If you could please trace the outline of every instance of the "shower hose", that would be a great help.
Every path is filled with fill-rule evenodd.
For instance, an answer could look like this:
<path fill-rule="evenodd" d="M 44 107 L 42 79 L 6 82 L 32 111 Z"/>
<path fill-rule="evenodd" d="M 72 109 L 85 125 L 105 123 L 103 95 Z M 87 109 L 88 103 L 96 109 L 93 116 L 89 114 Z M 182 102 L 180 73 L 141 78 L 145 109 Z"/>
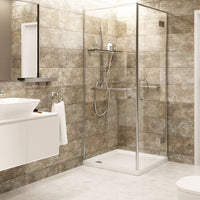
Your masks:
<path fill-rule="evenodd" d="M 106 69 L 105 84 L 107 92 L 107 104 L 104 111 L 101 113 L 100 114 L 97 108 L 96 93 L 98 85 L 100 85 L 100 83 L 98 80 L 96 83 L 94 91 L 94 108 L 95 112 L 98 117 L 102 117 L 106 115 L 108 111 L 110 101 L 111 93 L 108 83 L 109 79 L 110 69 L 111 67 L 114 54 L 115 53 L 111 53 L 111 55 L 109 61 L 108 67 Z"/>

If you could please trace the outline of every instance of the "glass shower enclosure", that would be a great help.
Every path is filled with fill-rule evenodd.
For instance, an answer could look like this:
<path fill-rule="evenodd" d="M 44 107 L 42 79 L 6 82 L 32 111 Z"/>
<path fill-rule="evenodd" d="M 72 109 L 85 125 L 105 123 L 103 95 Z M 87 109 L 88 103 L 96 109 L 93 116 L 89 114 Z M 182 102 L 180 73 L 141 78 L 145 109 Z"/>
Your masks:
<path fill-rule="evenodd" d="M 84 23 L 84 97 L 85 95 L 84 124 L 85 129 L 83 141 L 84 145 L 84 164 L 90 166 L 136 175 L 139 175 L 167 161 L 167 72 L 167 13 L 141 4 L 127 4 L 113 7 L 100 8 L 89 10 L 85 10 Z"/>

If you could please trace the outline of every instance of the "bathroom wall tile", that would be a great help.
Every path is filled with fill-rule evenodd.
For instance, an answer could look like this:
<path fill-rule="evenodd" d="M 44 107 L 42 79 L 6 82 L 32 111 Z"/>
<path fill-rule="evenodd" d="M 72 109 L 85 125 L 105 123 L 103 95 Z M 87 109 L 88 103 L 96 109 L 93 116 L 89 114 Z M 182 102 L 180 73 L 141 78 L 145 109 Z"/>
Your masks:
<path fill-rule="evenodd" d="M 85 48 L 88 49 L 94 49 L 92 48 L 96 47 L 100 48 L 101 46 L 101 41 L 99 35 L 95 34 L 86 34 L 85 37 Z"/>
<path fill-rule="evenodd" d="M 118 37 L 122 37 L 127 35 L 127 26 L 126 22 L 121 21 L 117 21 L 116 28 L 117 26 L 117 35 Z"/>
<path fill-rule="evenodd" d="M 60 68 L 62 69 L 58 69 L 59 73 L 58 82 L 61 86 L 68 86 L 83 85 L 83 69 L 79 68 L 75 69 L 76 68 Z"/>
<path fill-rule="evenodd" d="M 117 131 L 118 129 L 118 116 L 116 115 L 111 115 L 113 116 L 108 116 L 107 119 L 108 127 L 108 131 Z"/>
<path fill-rule="evenodd" d="M 40 10 L 40 26 L 45 27 L 53 28 L 57 28 L 58 26 L 58 11 L 54 9 L 44 8 L 46 7 L 41 7 Z"/>
<path fill-rule="evenodd" d="M 38 87 L 34 88 L 26 88 L 25 90 L 25 94 L 26 98 L 29 98 L 40 99 L 40 104 L 38 105 L 38 109 L 46 108 L 50 108 L 51 106 L 51 94 L 50 90 L 46 89 L 48 88 L 42 87 L 44 88 Z"/>
<path fill-rule="evenodd" d="M 161 84 L 161 78 L 160 74 L 161 72 L 160 68 L 144 68 L 144 73 L 143 75 L 144 77 L 141 76 L 140 79 L 146 78 L 149 84 L 152 85 L 157 85 Z M 141 85 L 145 85 L 145 82 L 142 83 L 141 81 Z"/>
<path fill-rule="evenodd" d="M 194 156 L 185 155 L 181 154 L 168 153 L 169 162 L 170 161 L 177 162 L 193 165 L 194 163 Z"/>
<path fill-rule="evenodd" d="M 161 152 L 165 152 L 166 150 L 165 136 L 155 134 L 145 133 L 144 132 L 143 142 L 142 140 L 143 144 L 143 147 L 140 149 L 143 149 L 143 151 L 149 150 L 147 151 L 151 150 L 158 153 L 155 154 L 160 155 Z"/>
<path fill-rule="evenodd" d="M 89 85 L 87 86 L 86 87 L 86 92 L 85 90 L 86 98 L 86 102 L 93 102 L 94 100 L 94 91 L 95 93 L 94 89 L 91 88 L 94 88 L 95 85 Z M 108 99 L 108 94 L 107 90 L 97 90 L 96 93 L 96 97 L 97 101 L 104 101 Z"/>
<path fill-rule="evenodd" d="M 99 68 L 86 68 L 85 71 L 85 76 L 86 80 L 85 81 L 86 85 L 90 85 L 95 84 L 98 80 L 99 82 L 100 76 L 100 72 Z"/>
<path fill-rule="evenodd" d="M 27 185 L 26 180 L 24 175 L 22 176 L 17 177 L 12 180 L 13 184 L 13 189 L 17 189 L 18 188 L 26 185 L 26 183 Z"/>
<path fill-rule="evenodd" d="M 152 17 L 152 14 L 149 9 L 144 9 L 146 10 L 147 14 L 143 17 L 143 16 L 140 17 L 139 24 L 139 35 L 166 35 L 167 24 L 166 15 L 167 14 L 162 13 L 162 17 L 161 15 L 160 18 L 157 12 L 156 18 Z M 164 27 L 159 26 L 159 21 L 163 21 L 165 23 Z M 145 17 L 146 15 L 147 17 L 149 11 L 149 15 L 150 17 L 151 15 L 151 19 L 146 19 Z M 145 11 L 141 11 L 141 12 L 145 12 Z M 148 24 L 147 22 L 148 20 Z"/>
<path fill-rule="evenodd" d="M 128 68 L 132 68 L 136 67 L 136 54 L 134 53 L 128 53 L 127 56 L 127 66 Z"/>
<path fill-rule="evenodd" d="M 192 68 L 169 68 L 168 71 L 168 83 L 171 84 L 185 84 L 183 85 L 190 84 L 190 85 L 194 84 L 194 69 Z"/>
<path fill-rule="evenodd" d="M 168 65 L 170 68 L 173 67 L 192 67 L 193 69 L 194 65 L 194 52 L 193 50 L 189 50 L 187 51 L 169 51 L 168 54 Z"/>
<path fill-rule="evenodd" d="M 145 88 L 141 89 L 143 88 L 140 89 L 141 94 L 141 98 L 142 96 L 148 99 L 149 100 L 159 100 L 163 101 L 161 100 L 165 101 L 165 99 L 161 99 L 161 96 L 164 95 L 165 95 L 165 91 L 164 89 L 165 87 L 164 86 L 162 87 L 155 89 L 157 88 L 148 88 L 150 89 Z"/>
<path fill-rule="evenodd" d="M 140 36 L 139 41 L 139 47 L 140 51 L 148 51 L 146 52 L 151 51 L 151 52 L 154 51 L 160 51 L 164 52 L 166 49 L 166 36 L 164 35 L 147 35 L 145 36 Z"/>
<path fill-rule="evenodd" d="M 68 87 L 63 87 L 59 88 L 59 92 L 63 99 L 66 105 L 77 104 L 82 103 L 84 102 L 83 93 L 83 87 L 81 86 L 66 86 Z"/>
<path fill-rule="evenodd" d="M 86 51 L 86 67 L 90 68 L 91 67 L 100 67 L 101 55 L 98 53 L 92 53 L 92 52 L 90 53 Z M 103 59 L 105 56 L 106 55 L 103 55 Z"/>
<path fill-rule="evenodd" d="M 41 3 L 39 4 L 43 7 L 55 8 L 56 4 L 56 0 L 35 0 L 39 3 Z M 33 0 L 28 0 L 31 1 Z"/>
<path fill-rule="evenodd" d="M 68 145 L 64 145 L 60 147 L 60 151 L 59 158 L 58 162 L 60 163 L 64 163 L 62 162 L 73 160 L 73 159 L 82 157 L 82 151 L 83 147 L 82 140 L 77 140 L 72 142 L 71 141 Z"/>
<path fill-rule="evenodd" d="M 151 100 L 147 101 L 144 105 L 144 116 L 147 117 L 165 117 L 165 104 L 164 102 L 156 101 L 152 101 Z"/>
<path fill-rule="evenodd" d="M 200 0 L 196 0 L 195 7 L 196 5 L 196 9 L 200 9 Z"/>
<path fill-rule="evenodd" d="M 169 137 L 168 151 L 171 153 L 186 155 L 188 155 L 193 156 L 194 154 L 194 139 L 186 138 L 182 137 L 178 137 L 170 136 Z"/>
<path fill-rule="evenodd" d="M 0 185 L 0 193 L 4 193 L 9 191 L 13 189 L 14 189 L 14 188 L 12 180 L 6 180 L 8 181 L 1 182 Z"/>
<path fill-rule="evenodd" d="M 128 52 L 131 53 L 135 53 L 136 51 L 136 37 L 135 36 L 131 36 L 127 38 L 127 46 L 126 50 L 125 49 L 121 49 L 126 51 Z"/>
<path fill-rule="evenodd" d="M 181 16 L 169 15 L 169 21 L 168 19 L 169 27 L 169 34 L 186 33 L 192 33 L 194 30 L 194 16 L 192 15 L 185 16 Z"/>
<path fill-rule="evenodd" d="M 25 171 L 25 170 L 24 166 L 20 166 L 20 167 L 13 168 L 6 170 L 0 172 L 0 183 L 4 182 L 8 180 L 13 179 L 17 177 L 23 176 Z"/>
<path fill-rule="evenodd" d="M 85 125 L 85 131 L 86 137 L 99 134 L 107 132 L 108 127 L 108 123 L 107 118 L 98 118 L 96 119 L 90 120 L 86 120 Z"/>
<path fill-rule="evenodd" d="M 60 173 L 65 171 L 79 166 L 82 165 L 82 157 L 79 157 L 81 158 L 77 158 L 69 161 L 62 162 L 64 163 L 59 163 L 58 166 L 58 172 Z"/>
<path fill-rule="evenodd" d="M 122 52 L 114 55 L 111 67 L 113 68 L 115 67 L 126 68 L 127 66 L 127 54 L 126 52 Z M 133 58 L 134 59 L 134 54 L 132 54 Z M 110 56 L 108 59 L 109 61 Z M 133 62 L 134 65 L 134 60 Z M 129 55 L 131 55 L 130 53 Z"/>
<path fill-rule="evenodd" d="M 168 47 L 169 51 L 180 50 L 178 51 L 185 50 L 193 50 L 194 48 L 194 37 L 193 33 L 186 33 L 182 34 L 169 34 L 168 41 Z"/>
<path fill-rule="evenodd" d="M 95 17 L 90 16 L 86 16 L 85 19 L 85 32 L 91 34 L 99 34 L 100 36 L 101 30 L 101 23 L 100 18 L 98 18 L 94 16 Z"/>
<path fill-rule="evenodd" d="M 117 22 L 115 20 L 111 19 L 109 19 L 108 22 L 108 35 L 117 36 Z"/>
<path fill-rule="evenodd" d="M 90 154 L 94 154 L 96 152 L 100 151 L 104 149 L 106 149 L 107 145 L 106 146 L 106 141 L 105 136 L 107 133 L 103 134 L 97 135 L 90 137 L 86 138 L 85 143 L 85 147 L 86 155 L 89 156 Z"/>
<path fill-rule="evenodd" d="M 110 82 L 113 83 L 122 82 L 126 82 L 127 78 L 127 69 L 125 68 L 112 68 L 110 71 Z"/>
<path fill-rule="evenodd" d="M 115 149 L 118 145 L 118 132 L 116 131 L 111 131 L 106 134 L 106 139 L 107 147 L 105 148 L 111 148 L 115 147 Z"/>
<path fill-rule="evenodd" d="M 54 157 L 49 158 L 38 161 L 25 165 L 24 168 L 25 174 L 30 174 L 30 173 L 45 169 L 46 168 L 57 164 L 58 160 L 58 156 L 54 156 Z"/>
<path fill-rule="evenodd" d="M 181 137 L 194 138 L 194 122 L 192 121 L 183 120 L 175 119 L 168 119 L 168 131 L 169 135 L 174 136 Z"/>
<path fill-rule="evenodd" d="M 40 51 L 41 56 L 40 59 L 40 65 L 41 67 L 52 68 L 62 68 L 67 67 L 74 68 L 72 67 L 82 68 L 83 62 L 83 54 L 82 50 L 71 50 L 67 49 L 49 48 L 41 48 Z"/>
<path fill-rule="evenodd" d="M 44 47 L 40 48 L 40 66 L 43 67 L 52 68 L 50 67 L 55 68 L 61 67 L 60 66 L 58 62 L 59 55 L 58 54 L 58 49 L 54 48 L 42 48 Z"/>
<path fill-rule="evenodd" d="M 16 68 L 21 69 L 21 56 L 12 56 L 11 60 L 11 64 L 12 68 Z M 21 73 L 21 70 L 20 71 Z"/>
<path fill-rule="evenodd" d="M 77 140 L 79 140 L 83 137 L 84 131 L 84 127 L 83 123 L 85 122 L 81 121 L 80 122 L 68 123 L 67 121 L 67 128 L 68 140 L 69 142 Z"/>
<path fill-rule="evenodd" d="M 128 68 L 127 71 L 127 81 L 128 87 L 130 84 L 131 88 L 134 88 L 134 86 L 136 83 L 136 68 Z"/>
<path fill-rule="evenodd" d="M 80 32 L 76 32 L 61 30 L 57 29 L 45 28 L 41 27 L 40 29 L 40 33 L 41 47 L 51 47 L 58 48 L 77 49 L 82 49 L 83 47 L 83 40 L 82 33 Z"/>
<path fill-rule="evenodd" d="M 66 121 L 69 123 L 78 122 L 76 121 L 81 121 L 83 117 L 83 104 L 75 104 L 71 105 L 67 105 L 66 108 Z"/>
<path fill-rule="evenodd" d="M 144 118 L 144 131 L 145 133 L 158 134 L 165 135 L 166 133 L 166 119 L 164 118 Z"/>
<path fill-rule="evenodd" d="M 168 98 L 169 102 L 178 102 L 193 103 L 194 101 L 194 85 L 169 85 L 168 88 Z"/>
<path fill-rule="evenodd" d="M 165 51 L 160 52 L 154 51 L 150 52 L 146 52 L 140 51 L 139 54 L 139 67 L 142 68 L 161 68 L 166 66 L 166 55 Z"/>
<path fill-rule="evenodd" d="M 160 3 L 160 9 L 179 16 L 185 15 L 189 15 L 193 14 L 194 9 L 195 9 L 194 5 L 195 1 L 193 0 L 190 1 L 186 0 L 175 0 L 177 1 L 169 0 L 161 0 Z"/>
<path fill-rule="evenodd" d="M 81 0 L 72 0 L 74 1 L 66 0 L 58 0 L 60 1 L 56 1 L 57 5 L 57 8 L 61 10 L 64 10 L 69 11 L 73 13 L 82 13 L 83 11 L 83 1 Z"/>
<path fill-rule="evenodd" d="M 0 87 L 5 94 L 6 96 L 4 97 L 25 97 L 25 92 L 24 88 L 25 88 L 23 84 L 19 82 L 1 82 L 0 85 Z"/>
<path fill-rule="evenodd" d="M 176 103 L 170 102 L 168 105 L 168 117 L 171 119 L 175 119 L 192 120 L 193 122 L 194 118 L 194 104 L 192 103 L 179 103 L 181 102 Z"/>
<path fill-rule="evenodd" d="M 76 31 L 83 32 L 83 15 L 79 14 L 74 14 L 72 13 L 59 11 L 58 14 L 58 24 L 59 28 L 72 31 Z"/>
<path fill-rule="evenodd" d="M 46 177 L 52 176 L 58 173 L 57 168 L 57 166 L 52 166 L 48 167 L 39 171 L 33 172 L 26 175 L 25 178 L 26 184 L 28 184 L 32 183 L 41 179 L 48 178 Z"/>
<path fill-rule="evenodd" d="M 116 46 L 117 50 L 122 51 L 127 51 L 128 50 L 127 45 L 128 45 L 127 38 L 128 37 L 118 37 L 117 40 Z M 132 49 L 134 47 L 133 45 Z M 132 46 L 131 44 L 130 47 Z"/>

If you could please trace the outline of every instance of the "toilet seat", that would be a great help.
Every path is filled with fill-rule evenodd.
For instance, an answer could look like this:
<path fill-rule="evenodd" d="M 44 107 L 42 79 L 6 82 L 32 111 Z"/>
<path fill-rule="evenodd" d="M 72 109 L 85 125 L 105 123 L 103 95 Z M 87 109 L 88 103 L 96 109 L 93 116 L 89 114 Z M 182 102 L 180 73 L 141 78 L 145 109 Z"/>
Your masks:
<path fill-rule="evenodd" d="M 200 176 L 186 176 L 188 177 L 184 177 L 177 181 L 176 184 L 179 189 L 180 190 L 187 193 L 198 195 L 200 195 Z"/>

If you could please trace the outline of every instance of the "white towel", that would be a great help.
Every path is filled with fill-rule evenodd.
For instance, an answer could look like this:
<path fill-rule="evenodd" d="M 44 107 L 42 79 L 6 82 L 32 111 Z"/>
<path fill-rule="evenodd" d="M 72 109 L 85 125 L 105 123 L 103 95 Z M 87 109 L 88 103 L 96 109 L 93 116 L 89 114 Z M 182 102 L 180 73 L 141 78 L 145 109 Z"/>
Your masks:
<path fill-rule="evenodd" d="M 64 145 L 68 143 L 67 132 L 66 122 L 65 111 L 65 106 L 63 101 L 62 101 L 58 103 L 53 103 L 52 108 L 52 112 L 57 113 L 59 118 L 59 122 L 60 136 L 60 145 Z"/>

